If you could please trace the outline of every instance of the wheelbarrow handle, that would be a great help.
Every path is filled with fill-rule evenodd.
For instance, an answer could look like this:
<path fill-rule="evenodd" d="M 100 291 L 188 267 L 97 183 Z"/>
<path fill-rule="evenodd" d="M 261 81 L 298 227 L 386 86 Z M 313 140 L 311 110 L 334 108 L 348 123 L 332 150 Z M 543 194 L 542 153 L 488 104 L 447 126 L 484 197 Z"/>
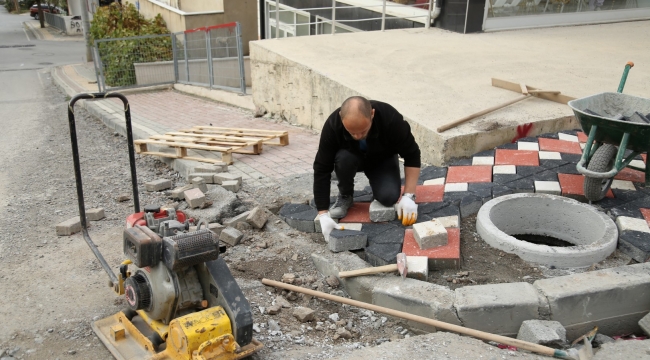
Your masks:
<path fill-rule="evenodd" d="M 635 64 L 631 61 L 629 61 L 625 66 L 623 74 L 617 91 L 618 93 L 622 93 L 624 88 L 629 71 L 634 65 Z"/>

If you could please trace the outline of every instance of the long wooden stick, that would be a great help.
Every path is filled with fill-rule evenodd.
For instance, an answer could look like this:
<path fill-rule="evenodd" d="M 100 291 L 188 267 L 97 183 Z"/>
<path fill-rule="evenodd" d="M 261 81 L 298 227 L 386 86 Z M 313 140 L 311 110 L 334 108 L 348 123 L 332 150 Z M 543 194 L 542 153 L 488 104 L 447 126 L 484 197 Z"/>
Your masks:
<path fill-rule="evenodd" d="M 400 311 L 337 296 L 280 282 L 267 279 L 262 279 L 263 284 L 321 298 L 328 300 L 350 305 L 397 317 L 433 326 L 442 329 L 462 334 L 489 341 L 493 341 L 537 353 L 549 356 L 566 357 L 567 353 L 561 350 L 557 350 L 549 347 L 507 337 L 467 328 Z"/>
<path fill-rule="evenodd" d="M 530 95 L 524 95 L 509 101 L 486 109 L 470 115 L 457 120 L 442 126 L 436 130 L 440 133 L 457 126 L 468 121 L 477 117 L 494 111 L 505 107 L 520 101 L 527 99 L 531 97 Z"/>
<path fill-rule="evenodd" d="M 374 267 L 366 268 L 355 270 L 339 272 L 338 278 L 344 278 L 357 276 L 364 275 L 375 274 L 379 273 L 386 272 L 398 271 L 398 267 L 397 264 L 391 264 L 389 265 Z"/>

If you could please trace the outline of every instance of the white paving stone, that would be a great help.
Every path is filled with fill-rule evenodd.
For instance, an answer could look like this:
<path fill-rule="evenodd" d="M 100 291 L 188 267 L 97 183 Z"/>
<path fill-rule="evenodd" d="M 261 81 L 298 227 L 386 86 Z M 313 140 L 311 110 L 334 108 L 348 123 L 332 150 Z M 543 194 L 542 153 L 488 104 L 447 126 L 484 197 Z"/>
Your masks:
<path fill-rule="evenodd" d="M 559 140 L 562 140 L 574 142 L 579 142 L 579 140 L 577 136 L 575 135 L 566 134 L 562 133 L 559 133 L 558 136 L 559 136 Z"/>
<path fill-rule="evenodd" d="M 459 226 L 459 217 L 456 215 L 451 215 L 453 216 L 439 217 L 434 219 L 436 220 L 442 224 L 445 228 L 458 228 Z"/>
<path fill-rule="evenodd" d="M 341 225 L 345 230 L 350 230 L 361 231 L 363 223 L 343 223 L 339 225 Z"/>
<path fill-rule="evenodd" d="M 516 174 L 516 166 L 514 165 L 497 165 L 493 166 L 493 174 Z"/>
<path fill-rule="evenodd" d="M 645 163 L 641 160 L 632 160 L 629 165 L 644 169 L 645 169 Z"/>
<path fill-rule="evenodd" d="M 468 183 L 446 183 L 445 186 L 444 191 L 447 192 L 459 192 L 468 191 Z"/>
<path fill-rule="evenodd" d="M 650 228 L 647 223 L 645 219 L 641 219 L 623 216 L 620 216 L 616 218 L 616 223 L 620 232 L 628 230 L 650 233 Z"/>
<path fill-rule="evenodd" d="M 635 191 L 636 189 L 632 181 L 620 180 L 613 179 L 611 187 L 613 189 L 627 190 L 631 190 Z"/>
<path fill-rule="evenodd" d="M 526 150 L 539 151 L 539 144 L 535 142 L 526 142 L 520 141 L 516 144 L 518 145 L 518 150 Z"/>
<path fill-rule="evenodd" d="M 580 143 L 581 150 L 582 148 L 583 150 L 586 146 L 586 144 L 584 143 Z"/>
<path fill-rule="evenodd" d="M 556 160 L 562 160 L 561 155 L 559 152 L 539 151 L 539 159 Z"/>
<path fill-rule="evenodd" d="M 538 193 L 544 193 L 548 194 L 561 195 L 561 190 L 560 183 L 556 181 L 534 181 L 535 188 L 535 192 Z"/>
<path fill-rule="evenodd" d="M 490 156 L 474 156 L 472 160 L 472 165 L 493 165 L 494 163 L 494 157 Z"/>
<path fill-rule="evenodd" d="M 444 185 L 445 183 L 445 178 L 443 177 L 440 178 L 432 179 L 424 181 L 423 184 L 424 185 Z"/>

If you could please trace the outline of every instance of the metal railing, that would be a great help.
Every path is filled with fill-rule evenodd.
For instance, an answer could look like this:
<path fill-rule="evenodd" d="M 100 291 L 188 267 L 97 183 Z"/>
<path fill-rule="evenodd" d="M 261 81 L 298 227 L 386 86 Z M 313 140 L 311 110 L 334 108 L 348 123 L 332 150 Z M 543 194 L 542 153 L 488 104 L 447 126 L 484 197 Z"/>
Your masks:
<path fill-rule="evenodd" d="M 93 49 L 99 92 L 128 88 L 168 84 L 181 83 L 218 88 L 246 93 L 244 63 L 240 24 L 236 22 L 191 30 L 169 34 L 95 40 Z"/>
<path fill-rule="evenodd" d="M 337 5 L 337 0 L 332 0 L 330 7 L 296 8 L 283 4 L 278 0 L 265 0 L 265 12 L 266 38 L 274 38 L 309 35 L 345 33 L 364 30 L 351 25 L 371 21 L 380 22 L 380 31 L 386 31 L 386 21 L 402 20 L 425 19 L 420 21 L 414 20 L 414 22 L 421 22 L 427 30 L 431 25 L 432 13 L 434 9 L 434 0 L 419 1 L 413 4 L 400 4 L 383 0 L 378 0 L 374 2 L 365 2 L 361 5 Z M 352 9 L 364 9 L 377 14 L 377 16 L 363 18 L 343 19 L 337 18 L 337 11 L 349 10 Z M 339 2 L 361 3 L 353 0 L 344 1 L 339 0 Z"/>
<path fill-rule="evenodd" d="M 43 12 L 45 22 L 50 26 L 54 27 L 63 32 L 66 32 L 67 30 L 66 26 L 66 22 L 64 18 L 58 15 L 49 13 L 50 12 Z"/>

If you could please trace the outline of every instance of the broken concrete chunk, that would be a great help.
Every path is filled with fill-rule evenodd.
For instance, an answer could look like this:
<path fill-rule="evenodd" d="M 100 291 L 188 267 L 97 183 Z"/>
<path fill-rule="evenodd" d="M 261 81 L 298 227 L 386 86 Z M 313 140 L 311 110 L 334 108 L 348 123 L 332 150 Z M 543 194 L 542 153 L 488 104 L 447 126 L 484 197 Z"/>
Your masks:
<path fill-rule="evenodd" d="M 369 214 L 371 222 L 385 222 L 394 220 L 396 216 L 396 212 L 393 206 L 385 206 L 378 201 L 377 200 L 373 200 L 369 208 Z"/>
<path fill-rule="evenodd" d="M 292 284 L 295 282 L 296 278 L 295 274 L 291 273 L 284 273 L 281 280 L 283 283 Z"/>
<path fill-rule="evenodd" d="M 200 189 L 196 188 L 188 190 L 187 189 L 184 193 L 185 200 L 191 208 L 201 208 L 205 202 L 206 198 L 204 194 Z"/>
<path fill-rule="evenodd" d="M 315 311 L 309 308 L 303 307 L 295 307 L 293 311 L 293 316 L 297 318 L 300 322 L 306 322 L 314 320 Z"/>
<path fill-rule="evenodd" d="M 356 250 L 361 249 L 365 247 L 367 243 L 367 235 L 361 231 L 349 230 L 342 230 L 334 229 L 330 234 L 328 243 L 330 251 L 334 252 L 338 252 L 350 250 Z"/>
<path fill-rule="evenodd" d="M 205 179 L 201 177 L 195 177 L 190 179 L 192 185 L 194 185 L 194 187 L 199 188 L 203 193 L 207 193 L 208 192 L 208 188 Z"/>
<path fill-rule="evenodd" d="M 247 211 L 229 219 L 224 220 L 223 223 L 226 226 L 230 226 L 234 227 L 237 223 L 244 222 L 245 222 L 251 211 Z"/>
<path fill-rule="evenodd" d="M 184 192 L 188 190 L 195 188 L 194 186 L 190 184 L 191 185 L 187 185 L 180 187 L 178 187 L 172 190 L 170 196 L 172 199 L 179 200 L 183 200 L 185 199 Z"/>
<path fill-rule="evenodd" d="M 236 193 L 240 190 L 240 187 L 241 183 L 235 180 L 226 180 L 221 182 L 221 186 L 225 189 L 230 191 Z"/>
<path fill-rule="evenodd" d="M 205 180 L 206 184 L 211 184 L 215 183 L 214 180 L 214 173 L 208 172 L 202 173 L 204 172 L 194 172 L 196 173 L 192 173 L 188 174 L 188 179 L 192 179 L 197 177 L 201 177 Z"/>
<path fill-rule="evenodd" d="M 251 210 L 246 219 L 249 224 L 258 229 L 262 229 L 264 226 L 268 218 L 264 208 L 260 207 L 256 207 Z"/>
<path fill-rule="evenodd" d="M 444 246 L 448 244 L 448 236 L 445 228 L 439 221 L 435 220 L 414 224 L 413 229 L 414 237 L 420 248 L 422 250 L 440 246 Z"/>
<path fill-rule="evenodd" d="M 69 236 L 82 230 L 80 218 L 77 216 L 60 223 L 56 225 L 56 232 L 57 236 Z"/>
<path fill-rule="evenodd" d="M 236 246 L 239 242 L 242 239 L 243 235 L 240 231 L 232 227 L 226 227 L 226 228 L 222 230 L 219 239 L 223 242 L 232 246 Z"/>
<path fill-rule="evenodd" d="M 275 315 L 281 312 L 282 306 L 276 304 L 271 306 L 267 309 L 268 314 L 273 315 Z"/>
<path fill-rule="evenodd" d="M 116 201 L 121 202 L 129 201 L 131 198 L 132 197 L 128 194 L 121 194 L 116 197 Z"/>
<path fill-rule="evenodd" d="M 566 331 L 562 324 L 556 321 L 536 320 L 528 320 L 523 321 L 518 333 L 517 339 L 526 341 L 541 345 L 554 346 L 563 346 L 566 342 Z"/>
<path fill-rule="evenodd" d="M 346 339 L 350 339 L 352 338 L 352 334 L 346 329 L 342 327 L 341 327 L 336 330 L 336 333 L 334 337 L 335 340 L 339 338 Z"/>
<path fill-rule="evenodd" d="M 215 234 L 217 239 L 218 239 L 222 231 L 222 230 L 226 227 L 218 223 L 210 223 L 207 228 Z"/>
<path fill-rule="evenodd" d="M 159 179 L 153 181 L 147 182 L 145 183 L 145 187 L 146 191 L 151 192 L 161 191 L 163 190 L 170 189 L 172 185 L 172 184 L 171 180 L 163 179 Z"/>
<path fill-rule="evenodd" d="M 242 176 L 235 175 L 230 173 L 224 173 L 211 174 L 213 175 L 214 183 L 222 185 L 224 181 L 237 181 L 238 185 L 241 185 L 242 180 Z"/>
<path fill-rule="evenodd" d="M 86 218 L 91 221 L 97 221 L 102 219 L 105 217 L 105 213 L 103 208 L 96 208 L 92 209 L 86 210 Z"/>
<path fill-rule="evenodd" d="M 275 300 L 275 304 L 280 306 L 284 308 L 290 308 L 292 307 L 288 300 L 286 300 L 283 296 L 279 295 L 280 296 L 277 296 Z"/>

